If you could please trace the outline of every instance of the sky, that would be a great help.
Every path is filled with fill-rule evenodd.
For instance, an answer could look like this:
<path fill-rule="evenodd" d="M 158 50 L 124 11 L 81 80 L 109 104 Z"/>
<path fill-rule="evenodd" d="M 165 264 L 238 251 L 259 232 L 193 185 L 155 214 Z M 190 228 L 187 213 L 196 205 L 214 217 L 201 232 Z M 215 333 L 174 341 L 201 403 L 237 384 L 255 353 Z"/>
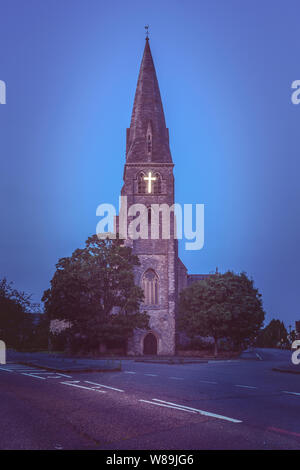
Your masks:
<path fill-rule="evenodd" d="M 205 244 L 201 251 L 185 251 L 183 242 L 179 243 L 180 256 L 191 274 L 230 270 L 247 272 L 263 296 L 266 319 L 279 318 L 288 326 L 300 319 L 299 296 L 299 243 L 300 221 L 299 152 L 300 106 L 291 103 L 291 83 L 300 78 L 299 45 L 299 2 L 241 0 L 154 0 L 150 1 L 120 0 L 0 0 L 0 80 L 5 81 L 7 89 L 6 104 L 0 106 L 0 198 L 1 220 L 0 243 L 0 276 L 15 282 L 15 287 L 32 294 L 35 301 L 40 301 L 43 291 L 48 288 L 59 258 L 68 256 L 97 230 L 96 207 L 102 203 L 117 204 L 122 184 L 126 129 L 129 125 L 136 84 L 145 41 L 144 24 L 150 24 L 150 44 L 159 81 L 175 168 L 175 198 L 178 203 L 205 204 Z"/>

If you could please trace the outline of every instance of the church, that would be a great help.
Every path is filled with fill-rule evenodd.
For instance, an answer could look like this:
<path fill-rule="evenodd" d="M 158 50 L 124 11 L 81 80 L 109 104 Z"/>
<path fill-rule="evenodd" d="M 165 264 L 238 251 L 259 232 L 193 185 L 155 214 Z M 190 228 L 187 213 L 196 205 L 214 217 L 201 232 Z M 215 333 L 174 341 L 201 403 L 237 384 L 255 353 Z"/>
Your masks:
<path fill-rule="evenodd" d="M 126 136 L 126 159 L 123 178 L 124 182 L 121 192 L 121 196 L 127 196 L 128 206 L 135 204 L 142 204 L 148 208 L 149 219 L 151 219 L 151 204 L 167 204 L 170 208 L 174 203 L 174 193 L 175 185 L 173 172 L 174 164 L 172 160 L 169 143 L 169 134 L 165 119 L 157 77 L 149 43 L 147 36 L 139 73 L 130 124 Z M 180 291 L 192 282 L 203 279 L 208 275 L 189 275 L 185 266 L 178 256 L 178 241 L 174 235 L 174 224 L 168 240 L 160 236 L 156 239 L 126 239 L 125 244 L 131 247 L 133 251 L 139 258 L 140 264 L 135 270 L 135 283 L 144 289 L 144 302 L 140 309 L 147 313 L 150 318 L 149 322 L 150 330 L 135 330 L 134 334 L 128 345 L 127 351 L 129 355 L 174 355 L 176 351 L 177 338 L 176 325 L 177 305 Z"/>

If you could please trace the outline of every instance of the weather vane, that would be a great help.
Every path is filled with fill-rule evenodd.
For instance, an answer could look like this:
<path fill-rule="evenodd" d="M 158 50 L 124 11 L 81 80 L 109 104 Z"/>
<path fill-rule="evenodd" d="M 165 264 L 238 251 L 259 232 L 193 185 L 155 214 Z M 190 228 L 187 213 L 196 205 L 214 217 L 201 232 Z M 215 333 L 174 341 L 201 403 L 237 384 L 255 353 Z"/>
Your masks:
<path fill-rule="evenodd" d="M 146 38 L 148 41 L 149 37 L 149 25 L 147 25 L 149 24 L 145 25 L 146 34 Z"/>

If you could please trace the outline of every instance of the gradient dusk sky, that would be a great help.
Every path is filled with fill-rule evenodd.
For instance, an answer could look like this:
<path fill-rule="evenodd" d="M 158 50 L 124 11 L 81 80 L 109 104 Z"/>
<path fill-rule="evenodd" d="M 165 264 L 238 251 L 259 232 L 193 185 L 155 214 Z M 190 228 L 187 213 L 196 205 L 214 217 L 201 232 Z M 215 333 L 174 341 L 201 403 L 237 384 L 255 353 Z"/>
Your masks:
<path fill-rule="evenodd" d="M 103 202 L 117 204 L 122 184 L 126 129 L 129 125 L 139 68 L 144 46 L 144 24 L 150 24 L 150 44 L 159 81 L 175 168 L 175 193 L 176 203 L 205 203 L 205 245 L 201 251 L 185 251 L 183 242 L 179 243 L 180 255 L 190 273 L 207 273 L 216 270 L 247 271 L 262 294 L 268 322 L 273 317 L 282 319 L 287 326 L 300 319 L 299 244 L 300 216 L 299 159 L 300 107 L 291 103 L 291 83 L 300 78 L 299 39 L 300 5 L 298 1 L 241 0 L 159 0 L 146 1 L 58 0 L 0 0 L 0 79 L 7 83 L 7 105 L 0 105 L 1 201 L 0 274 L 15 282 L 16 287 L 33 294 L 34 300 L 40 301 L 43 291 L 48 288 L 58 259 L 69 255 L 97 230 L 96 207 Z"/>

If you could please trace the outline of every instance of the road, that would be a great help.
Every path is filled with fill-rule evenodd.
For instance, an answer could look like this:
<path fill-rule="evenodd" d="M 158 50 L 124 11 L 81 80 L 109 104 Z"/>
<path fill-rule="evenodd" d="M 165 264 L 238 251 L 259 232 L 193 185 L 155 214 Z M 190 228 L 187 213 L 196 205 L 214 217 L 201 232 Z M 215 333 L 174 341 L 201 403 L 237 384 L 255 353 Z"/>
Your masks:
<path fill-rule="evenodd" d="M 287 374 L 271 371 L 272 367 L 280 361 L 286 361 L 288 352 L 260 351 L 263 360 L 214 361 L 202 364 L 169 365 L 165 364 L 137 363 L 131 360 L 123 361 L 122 372 L 60 374 L 12 363 L 0 367 L 0 419 L 2 431 L 0 438 L 1 449 L 216 449 L 300 449 L 300 375 Z"/>

